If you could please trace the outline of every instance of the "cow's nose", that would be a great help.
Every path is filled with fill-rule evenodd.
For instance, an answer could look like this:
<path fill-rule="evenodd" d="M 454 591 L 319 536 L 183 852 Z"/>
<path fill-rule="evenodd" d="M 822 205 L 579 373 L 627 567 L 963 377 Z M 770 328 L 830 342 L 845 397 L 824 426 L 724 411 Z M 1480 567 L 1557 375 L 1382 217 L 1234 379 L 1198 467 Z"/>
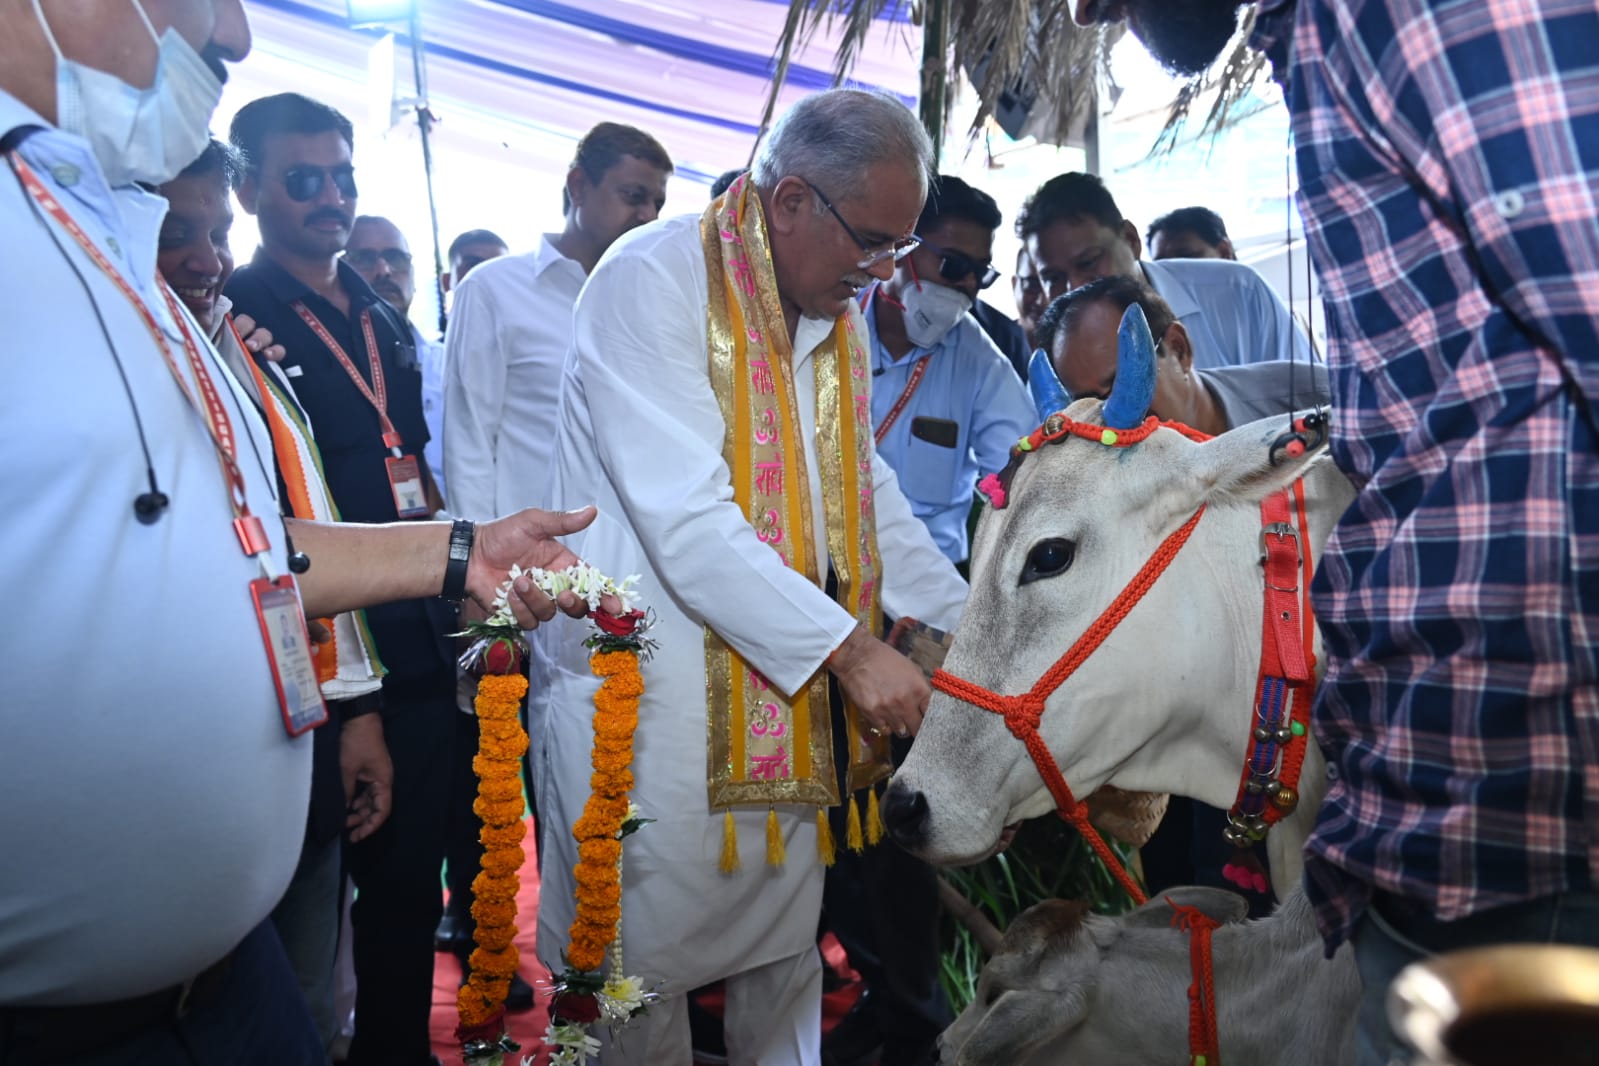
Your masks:
<path fill-rule="evenodd" d="M 918 844 L 926 829 L 929 818 L 929 806 L 925 795 L 919 791 L 912 791 L 896 782 L 888 788 L 884 801 L 883 814 L 888 830 L 895 841 L 902 847 L 909 849 Z"/>

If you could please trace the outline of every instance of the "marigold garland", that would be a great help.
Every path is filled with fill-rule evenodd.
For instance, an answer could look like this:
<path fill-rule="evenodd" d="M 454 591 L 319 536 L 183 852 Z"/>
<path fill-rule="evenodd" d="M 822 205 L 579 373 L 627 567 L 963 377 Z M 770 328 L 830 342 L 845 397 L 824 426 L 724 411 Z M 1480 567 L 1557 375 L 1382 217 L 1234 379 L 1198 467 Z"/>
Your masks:
<path fill-rule="evenodd" d="M 554 978 L 551 1023 L 544 1040 L 552 1052 L 550 1066 L 581 1066 L 596 1054 L 600 1044 L 589 1034 L 593 1024 L 624 1025 L 658 997 L 637 978 L 624 975 L 621 938 L 623 838 L 647 823 L 627 801 L 635 780 L 631 770 L 640 699 L 645 689 L 639 665 L 654 646 L 643 635 L 651 620 L 642 612 L 633 610 L 620 617 L 600 617 L 595 620 L 601 632 L 586 643 L 593 650 L 589 668 L 601 681 L 594 702 L 591 793 L 572 829 L 579 857 L 573 869 L 576 907 L 566 952 L 566 969 Z"/>
<path fill-rule="evenodd" d="M 479 750 L 472 763 L 480 782 L 473 808 L 483 823 L 479 836 L 484 848 L 480 871 L 473 883 L 474 950 L 469 958 L 470 976 L 458 994 L 459 1023 L 456 1030 L 467 1063 L 498 1066 L 505 1054 L 520 1049 L 503 1030 L 504 1001 L 518 966 L 516 902 L 526 829 L 520 767 L 529 742 L 520 720 L 520 706 L 529 684 L 520 671 L 527 648 L 508 604 L 510 587 L 524 575 L 551 597 L 569 591 L 586 600 L 591 612 L 598 611 L 602 597 L 615 596 L 629 612 L 622 617 L 596 616 L 603 647 L 625 647 L 633 664 L 633 681 L 621 685 L 632 697 L 631 724 L 596 714 L 598 776 L 603 762 L 608 781 L 621 785 L 619 827 L 627 817 L 626 789 L 631 787 L 631 738 L 643 685 L 637 671 L 637 654 L 651 647 L 641 634 L 647 623 L 644 613 L 631 610 L 635 577 L 618 584 L 581 562 L 558 573 L 514 567 L 498 591 L 492 612 L 486 621 L 469 623 L 462 635 L 473 638 L 459 665 L 480 676 L 475 704 L 479 728 Z M 613 1020 L 624 1020 L 653 998 L 635 980 L 616 986 L 595 982 L 603 1010 Z M 598 893 L 589 920 L 608 921 L 612 935 L 620 920 L 619 881 L 616 893 Z M 613 873 L 620 860 L 620 844 L 613 838 L 611 848 L 590 846 L 586 858 L 609 862 Z M 549 1035 L 560 1048 L 552 1062 L 571 1058 L 567 1048 L 573 1034 L 553 1027 Z M 608 797 L 596 808 L 608 818 L 618 806 Z M 588 1051 L 593 1042 L 582 1035 L 572 1046 Z M 601 950 L 615 937 L 608 933 Z"/>
<path fill-rule="evenodd" d="M 470 977 L 457 994 L 461 1032 L 480 1030 L 499 1019 L 510 979 L 517 969 L 515 897 L 520 886 L 519 871 L 525 857 L 520 838 L 525 831 L 519 757 L 528 744 L 518 718 L 520 704 L 529 682 L 519 674 L 481 676 L 475 706 L 480 723 L 505 722 L 515 727 L 507 738 L 504 728 L 482 733 L 480 755 L 474 759 L 474 769 L 479 777 L 479 795 L 473 807 L 483 822 L 484 851 L 480 871 L 473 882 L 476 949 L 470 955 Z M 482 1040 L 498 1049 L 501 1043 Z"/>

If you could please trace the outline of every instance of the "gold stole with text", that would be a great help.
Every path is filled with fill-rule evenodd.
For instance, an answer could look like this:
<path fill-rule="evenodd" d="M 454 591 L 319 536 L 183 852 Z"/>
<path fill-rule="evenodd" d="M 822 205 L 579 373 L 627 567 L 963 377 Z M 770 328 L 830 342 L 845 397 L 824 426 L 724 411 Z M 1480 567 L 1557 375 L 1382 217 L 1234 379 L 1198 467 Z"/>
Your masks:
<path fill-rule="evenodd" d="M 739 178 L 702 216 L 701 235 L 709 275 L 708 346 L 710 380 L 726 427 L 722 454 L 732 475 L 734 500 L 759 537 L 791 567 L 822 588 L 828 561 L 815 558 L 810 487 L 795 395 L 792 346 L 778 294 L 761 204 L 747 176 Z M 832 842 L 825 825 L 825 808 L 841 802 L 833 753 L 825 666 L 787 698 L 712 630 L 706 629 L 709 806 L 726 811 L 722 869 L 737 868 L 731 808 L 792 804 L 817 805 L 823 861 L 830 861 Z M 826 543 L 837 583 L 836 601 L 874 636 L 881 631 L 879 558 L 875 533 L 868 353 L 849 315 L 843 315 L 813 357 L 816 394 L 816 451 L 823 489 Z M 850 760 L 844 790 L 852 795 L 889 775 L 888 739 L 864 733 L 855 707 L 846 706 Z M 783 861 L 774 817 L 768 824 L 768 862 Z M 859 835 L 852 821 L 849 841 L 858 847 Z"/>

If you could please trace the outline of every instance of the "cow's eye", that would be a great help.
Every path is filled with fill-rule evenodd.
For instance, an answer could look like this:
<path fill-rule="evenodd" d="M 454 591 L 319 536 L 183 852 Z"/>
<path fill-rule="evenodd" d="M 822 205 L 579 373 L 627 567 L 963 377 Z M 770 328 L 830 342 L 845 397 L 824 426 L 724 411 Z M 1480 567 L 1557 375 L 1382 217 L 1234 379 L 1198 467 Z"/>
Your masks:
<path fill-rule="evenodd" d="M 1029 552 L 1019 584 L 1026 584 L 1033 581 L 1048 578 L 1063 572 L 1071 566 L 1075 555 L 1075 542 L 1062 538 L 1049 538 L 1036 543 Z"/>

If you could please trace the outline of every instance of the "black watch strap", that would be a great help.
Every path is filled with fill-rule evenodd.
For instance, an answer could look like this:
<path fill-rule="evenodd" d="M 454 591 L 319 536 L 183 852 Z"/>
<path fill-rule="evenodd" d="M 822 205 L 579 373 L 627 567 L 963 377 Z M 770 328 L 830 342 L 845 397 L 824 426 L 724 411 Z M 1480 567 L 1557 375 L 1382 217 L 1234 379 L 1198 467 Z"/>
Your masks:
<path fill-rule="evenodd" d="M 453 523 L 449 543 L 449 556 L 440 597 L 448 601 L 458 603 L 466 596 L 467 567 L 475 535 L 475 527 L 472 522 L 459 518 Z"/>

